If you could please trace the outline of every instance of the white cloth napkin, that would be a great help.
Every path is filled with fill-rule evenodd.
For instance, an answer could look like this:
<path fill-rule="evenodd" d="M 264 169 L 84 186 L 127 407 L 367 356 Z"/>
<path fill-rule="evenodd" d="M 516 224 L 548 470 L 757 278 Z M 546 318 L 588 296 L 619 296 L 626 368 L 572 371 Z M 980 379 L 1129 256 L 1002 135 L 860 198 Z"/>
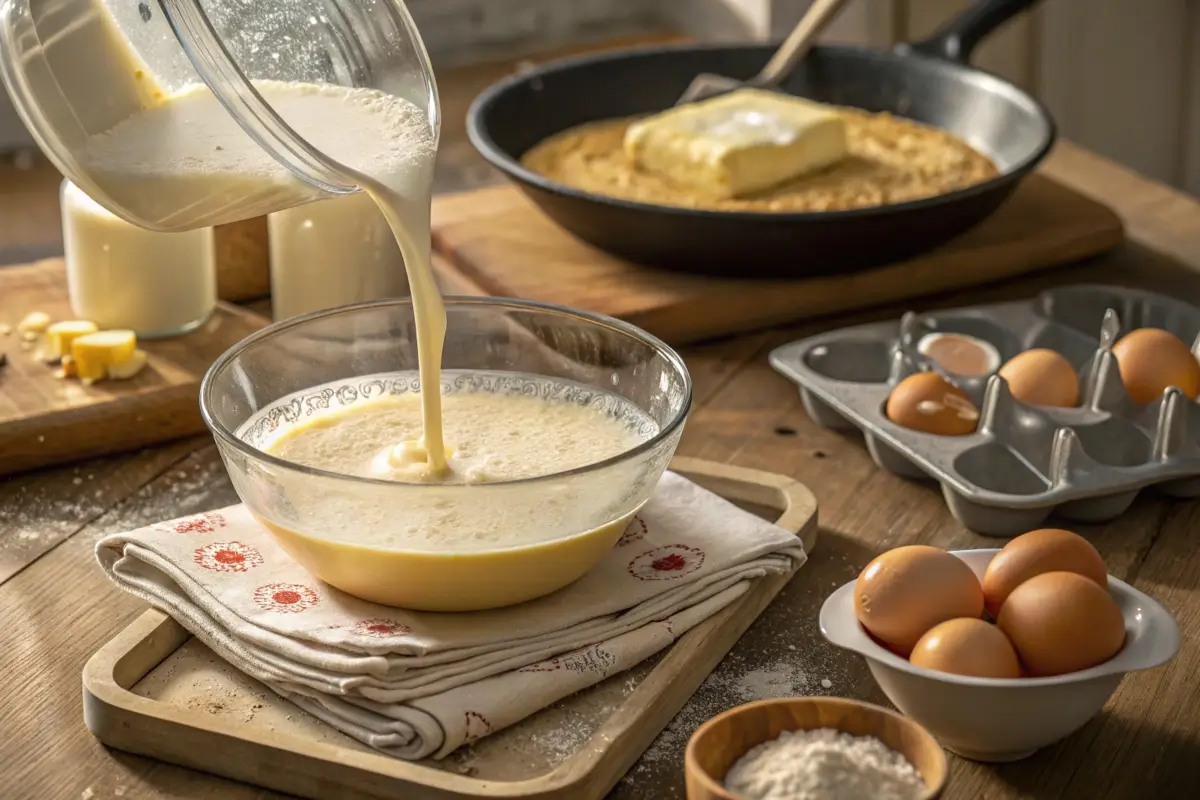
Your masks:
<path fill-rule="evenodd" d="M 364 743 L 401 758 L 444 757 L 458 747 L 514 723 L 556 701 L 639 663 L 746 592 L 754 578 L 797 570 L 807 559 L 798 538 L 669 471 L 611 552 L 589 574 L 550 596 L 501 610 L 454 614 L 412 612 L 362 601 L 323 584 L 287 556 L 243 505 L 105 537 L 96 547 L 103 569 L 123 588 L 167 612 L 220 656 L 325 722 Z"/>

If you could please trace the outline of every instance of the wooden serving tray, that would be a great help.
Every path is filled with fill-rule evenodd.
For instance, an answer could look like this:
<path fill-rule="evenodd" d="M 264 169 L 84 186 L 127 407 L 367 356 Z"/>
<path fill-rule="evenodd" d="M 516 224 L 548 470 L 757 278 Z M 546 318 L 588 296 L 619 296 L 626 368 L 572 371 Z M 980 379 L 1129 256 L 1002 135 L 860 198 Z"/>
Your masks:
<path fill-rule="evenodd" d="M 914 259 L 850 275 L 780 281 L 741 280 L 687 275 L 638 267 L 580 242 L 545 216 L 516 188 L 508 185 L 435 198 L 433 206 L 433 242 L 444 262 L 438 265 L 441 285 L 450 293 L 530 298 L 614 316 L 640 327 L 674 345 L 766 328 L 792 320 L 835 314 L 1006 279 L 1102 253 L 1119 245 L 1124 237 L 1122 221 L 1111 209 L 1045 176 L 1036 173 L 1027 178 L 1003 206 L 978 226 L 939 248 Z M 754 259 L 754 241 L 747 241 L 745 259 Z M 730 264 L 730 275 L 736 275 L 737 264 Z M 836 267 L 837 252 L 828 255 Z"/>
<path fill-rule="evenodd" d="M 206 428 L 201 418 L 198 400 L 200 382 L 211 363 L 228 348 L 268 323 L 268 319 L 222 303 L 202 327 L 184 336 L 138 343 L 149 355 L 148 365 L 129 381 L 101 381 L 89 387 L 75 380 L 56 379 L 55 369 L 35 359 L 33 351 L 22 348 L 16 325 L 30 311 L 45 311 L 53 320 L 71 319 L 64 266 L 60 258 L 23 265 L 0 267 L 0 321 L 15 328 L 8 336 L 0 336 L 0 352 L 7 354 L 7 366 L 0 368 L 0 476 L 31 469 L 130 450 L 202 432 Z"/>
<path fill-rule="evenodd" d="M 461 800 L 465 798 L 538 798 L 542 800 L 586 800 L 603 797 L 634 763 L 791 577 L 773 576 L 759 580 L 740 600 L 682 636 L 672 647 L 639 666 L 567 698 L 509 728 L 481 740 L 441 761 L 406 762 L 383 755 L 333 730 L 218 658 L 170 617 L 150 609 L 96 653 L 83 671 L 85 724 L 99 740 L 112 747 L 315 800 L 346 800 L 365 797 L 416 800 Z M 817 504 L 809 489 L 786 476 L 676 456 L 670 468 L 722 496 L 771 520 L 800 537 L 809 553 L 817 538 Z"/>

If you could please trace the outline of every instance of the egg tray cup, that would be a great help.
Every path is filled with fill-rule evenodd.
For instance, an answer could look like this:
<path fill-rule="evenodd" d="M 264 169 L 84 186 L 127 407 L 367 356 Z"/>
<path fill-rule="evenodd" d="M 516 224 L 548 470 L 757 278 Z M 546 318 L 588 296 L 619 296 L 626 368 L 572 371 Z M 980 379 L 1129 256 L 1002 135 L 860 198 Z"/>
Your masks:
<path fill-rule="evenodd" d="M 1125 333 L 1140 328 L 1161 328 L 1192 344 L 1192 353 L 1200 352 L 1200 309 L 1163 295 L 1115 286 L 1075 285 L 1046 291 L 1031 300 L 969 307 L 928 314 L 908 312 L 900 320 L 835 330 L 781 346 L 769 354 L 772 367 L 799 385 L 803 404 L 812 419 L 828 429 L 861 429 L 869 453 L 879 466 L 902 477 L 939 481 L 951 513 L 967 527 L 982 534 L 1011 537 L 1039 527 L 1052 514 L 1079 522 L 1102 522 L 1124 513 L 1142 489 L 1153 485 L 1162 494 L 1182 498 L 1200 497 L 1200 407 L 1175 387 L 1145 406 L 1135 403 L 1125 390 L 1111 346 Z M 934 435 L 905 428 L 887 419 L 883 407 L 896 384 L 918 371 L 943 371 L 916 350 L 920 339 L 931 333 L 959 333 L 987 341 L 998 350 L 1001 365 L 1023 351 L 1042 347 L 1062 354 L 1080 374 L 1080 405 L 1073 408 L 1034 406 L 1015 400 L 1002 376 L 968 377 L 945 373 L 981 410 L 976 432 L 963 436 Z"/>

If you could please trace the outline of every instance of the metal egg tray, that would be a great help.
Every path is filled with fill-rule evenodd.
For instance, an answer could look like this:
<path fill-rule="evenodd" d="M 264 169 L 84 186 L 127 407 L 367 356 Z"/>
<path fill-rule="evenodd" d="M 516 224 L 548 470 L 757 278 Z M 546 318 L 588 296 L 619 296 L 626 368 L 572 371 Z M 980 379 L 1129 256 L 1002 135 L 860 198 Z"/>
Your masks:
<path fill-rule="evenodd" d="M 1120 336 L 1139 327 L 1167 329 L 1200 352 L 1200 309 L 1159 294 L 1113 286 L 1076 285 L 1046 291 L 1031 300 L 963 308 L 927 314 L 907 313 L 901 320 L 844 328 L 784 345 L 771 352 L 770 365 L 799 385 L 804 405 L 813 420 L 830 429 L 861 429 L 872 458 L 881 467 L 901 476 L 939 481 L 951 512 L 967 527 L 984 534 L 1011 536 L 1039 527 L 1052 513 L 1070 520 L 1099 523 L 1124 513 L 1142 489 L 1152 485 L 1167 496 L 1200 497 L 1200 407 L 1175 387 L 1145 406 L 1134 403 L 1125 391 L 1111 347 Z M 1048 348 L 1063 354 L 1080 374 L 1081 401 L 1077 409 L 1026 405 L 1012 396 L 1004 379 L 995 374 L 973 378 L 949 375 L 981 409 L 977 432 L 966 436 L 937 436 L 900 427 L 886 418 L 883 408 L 894 385 L 915 372 L 935 369 L 935 365 L 915 349 L 922 336 L 935 332 L 967 334 L 989 342 L 1000 352 L 1001 365 L 1025 349 Z"/>

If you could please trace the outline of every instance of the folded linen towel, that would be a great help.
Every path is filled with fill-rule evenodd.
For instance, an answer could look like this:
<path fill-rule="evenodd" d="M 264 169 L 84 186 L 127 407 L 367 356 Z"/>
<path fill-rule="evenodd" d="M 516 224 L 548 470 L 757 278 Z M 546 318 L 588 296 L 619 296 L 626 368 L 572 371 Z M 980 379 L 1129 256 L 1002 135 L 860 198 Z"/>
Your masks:
<path fill-rule="evenodd" d="M 560 699 L 641 662 L 745 593 L 755 578 L 797 570 L 807 558 L 798 538 L 669 471 L 616 545 L 589 574 L 552 595 L 509 608 L 457 614 L 413 612 L 366 602 L 323 584 L 290 558 L 242 505 L 104 537 L 96 547 L 103 569 L 123 588 L 170 614 L 221 657 L 335 728 L 371 746 L 401 758 L 444 757 L 462 745 L 514 723 Z"/>

